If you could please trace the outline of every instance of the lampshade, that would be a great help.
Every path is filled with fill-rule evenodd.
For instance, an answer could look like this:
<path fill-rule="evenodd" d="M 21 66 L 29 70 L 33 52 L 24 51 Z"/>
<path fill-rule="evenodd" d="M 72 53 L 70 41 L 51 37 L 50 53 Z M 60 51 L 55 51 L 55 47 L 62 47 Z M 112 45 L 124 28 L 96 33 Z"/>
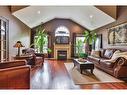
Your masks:
<path fill-rule="evenodd" d="M 24 47 L 21 42 L 22 41 L 17 41 L 15 45 L 12 47 L 21 48 L 19 47 Z"/>

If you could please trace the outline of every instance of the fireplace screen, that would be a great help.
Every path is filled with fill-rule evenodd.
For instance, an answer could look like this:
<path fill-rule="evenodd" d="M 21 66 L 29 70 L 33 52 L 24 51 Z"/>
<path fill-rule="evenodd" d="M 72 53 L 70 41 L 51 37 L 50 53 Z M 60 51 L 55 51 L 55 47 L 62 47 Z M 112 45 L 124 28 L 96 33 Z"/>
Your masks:
<path fill-rule="evenodd" d="M 58 51 L 57 54 L 57 59 L 60 60 L 66 60 L 67 58 L 67 51 L 65 51 L 61 50 L 63 51 Z"/>

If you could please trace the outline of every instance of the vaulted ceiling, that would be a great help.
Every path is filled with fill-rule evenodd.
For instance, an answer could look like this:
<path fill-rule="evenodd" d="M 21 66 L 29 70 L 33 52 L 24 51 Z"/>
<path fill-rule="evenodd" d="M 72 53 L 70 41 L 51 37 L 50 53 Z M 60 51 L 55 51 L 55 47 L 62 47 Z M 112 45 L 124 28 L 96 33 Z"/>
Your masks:
<path fill-rule="evenodd" d="M 21 6 L 17 7 L 12 6 L 11 8 L 12 14 L 24 23 L 31 28 L 35 27 L 36 26 L 51 20 L 55 18 L 64 18 L 71 19 L 77 23 L 78 23 L 84 27 L 90 30 L 93 30 L 108 24 L 114 22 L 117 16 L 116 14 L 117 10 L 116 6 L 95 6 L 97 7 L 93 6 L 26 6 L 28 7 L 24 6 L 21 9 Z"/>

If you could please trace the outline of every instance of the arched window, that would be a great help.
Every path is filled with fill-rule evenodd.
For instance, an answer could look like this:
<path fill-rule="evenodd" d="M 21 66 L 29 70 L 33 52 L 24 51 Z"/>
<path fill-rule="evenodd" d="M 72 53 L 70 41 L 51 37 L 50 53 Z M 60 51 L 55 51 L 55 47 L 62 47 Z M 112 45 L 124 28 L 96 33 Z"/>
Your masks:
<path fill-rule="evenodd" d="M 67 27 L 63 26 L 60 26 L 56 29 L 55 34 L 55 43 L 58 44 L 69 44 L 69 41 L 70 33 Z"/>
<path fill-rule="evenodd" d="M 55 31 L 55 37 L 58 36 L 68 36 L 69 38 L 70 34 L 70 33 L 67 27 L 63 26 L 59 26 Z"/>

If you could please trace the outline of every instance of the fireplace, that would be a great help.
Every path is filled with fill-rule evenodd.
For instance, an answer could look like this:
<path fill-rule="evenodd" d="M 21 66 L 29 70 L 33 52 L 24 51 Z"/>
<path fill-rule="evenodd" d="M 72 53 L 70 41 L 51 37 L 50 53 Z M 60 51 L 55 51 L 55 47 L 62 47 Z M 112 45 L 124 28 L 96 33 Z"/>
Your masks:
<path fill-rule="evenodd" d="M 67 58 L 65 59 L 71 59 L 71 44 L 70 43 L 68 44 L 54 44 L 54 59 L 58 59 L 58 51 L 65 51 L 66 53 Z"/>
<path fill-rule="evenodd" d="M 58 60 L 67 60 L 67 51 L 63 50 L 59 50 L 58 52 L 57 50 L 57 56 Z"/>

